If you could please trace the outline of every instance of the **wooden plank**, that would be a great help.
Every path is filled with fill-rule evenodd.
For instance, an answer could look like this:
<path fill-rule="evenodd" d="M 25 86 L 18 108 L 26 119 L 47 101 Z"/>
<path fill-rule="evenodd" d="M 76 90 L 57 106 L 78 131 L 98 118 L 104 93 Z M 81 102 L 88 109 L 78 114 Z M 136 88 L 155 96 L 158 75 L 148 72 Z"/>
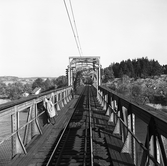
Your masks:
<path fill-rule="evenodd" d="M 131 158 L 129 154 L 123 153 L 121 153 L 121 150 L 123 146 L 123 143 L 120 136 L 115 134 L 114 136 L 112 133 L 114 128 L 114 124 L 109 125 L 108 122 L 109 117 L 103 114 L 102 115 L 100 110 L 100 112 L 96 111 L 97 112 L 93 113 L 93 117 L 97 120 L 93 121 L 95 122 L 95 127 L 100 128 L 100 134 L 104 139 L 105 137 L 106 142 L 108 146 L 108 151 L 112 161 L 113 166 L 134 166 L 134 165 Z"/>
<path fill-rule="evenodd" d="M 51 125 L 45 126 L 43 133 L 43 135 L 38 135 L 27 148 L 28 154 L 24 156 L 20 155 L 20 159 L 19 157 L 11 161 L 10 165 L 15 165 L 20 166 L 24 165 L 25 166 L 30 164 L 31 166 L 30 162 L 38 162 L 39 159 L 40 159 L 40 162 L 44 161 L 50 151 L 50 149 L 54 143 L 59 133 L 64 126 L 67 121 L 67 119 L 69 119 L 74 109 L 69 109 L 70 106 L 75 105 L 76 101 L 77 100 L 74 100 L 70 102 L 59 112 L 59 116 L 57 117 L 56 118 L 56 123 L 55 125 Z M 52 136 L 53 137 L 52 142 L 49 142 L 48 138 Z M 38 158 L 38 155 L 41 151 L 43 155 Z"/>
<path fill-rule="evenodd" d="M 112 161 L 114 166 L 134 166 L 132 159 L 129 154 L 125 153 L 121 153 L 121 140 L 118 138 L 110 136 L 107 134 L 105 134 L 105 138 L 108 145 L 108 149 L 111 156 Z"/>

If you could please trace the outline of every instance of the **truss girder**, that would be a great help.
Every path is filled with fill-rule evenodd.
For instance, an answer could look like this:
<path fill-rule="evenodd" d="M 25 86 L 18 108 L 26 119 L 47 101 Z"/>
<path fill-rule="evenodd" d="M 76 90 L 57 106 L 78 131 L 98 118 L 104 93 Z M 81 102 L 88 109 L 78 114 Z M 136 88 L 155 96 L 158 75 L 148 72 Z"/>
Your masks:
<path fill-rule="evenodd" d="M 69 62 L 68 71 L 69 69 L 68 76 L 68 85 L 73 85 L 76 75 L 77 72 L 81 71 L 83 74 L 91 76 L 93 81 L 95 81 L 96 86 L 100 85 L 101 83 L 101 72 L 100 57 L 98 56 L 70 56 L 69 58 Z"/>

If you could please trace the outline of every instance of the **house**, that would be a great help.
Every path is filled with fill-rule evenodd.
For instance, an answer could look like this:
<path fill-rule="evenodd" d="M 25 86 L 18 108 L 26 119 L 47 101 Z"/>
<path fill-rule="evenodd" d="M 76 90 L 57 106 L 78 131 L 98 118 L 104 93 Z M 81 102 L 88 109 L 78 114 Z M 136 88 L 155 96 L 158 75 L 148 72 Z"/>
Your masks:
<path fill-rule="evenodd" d="M 36 87 L 32 92 L 33 95 L 36 95 L 40 93 L 42 89 L 40 87 Z"/>
<path fill-rule="evenodd" d="M 25 92 L 21 95 L 24 97 L 30 96 L 29 95 L 29 93 L 27 92 Z"/>

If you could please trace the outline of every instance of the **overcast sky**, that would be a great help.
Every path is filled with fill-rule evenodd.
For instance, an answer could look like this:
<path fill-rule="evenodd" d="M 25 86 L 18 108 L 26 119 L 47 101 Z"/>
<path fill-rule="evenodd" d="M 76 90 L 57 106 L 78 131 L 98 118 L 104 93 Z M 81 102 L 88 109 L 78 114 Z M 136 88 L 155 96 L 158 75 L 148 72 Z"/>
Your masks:
<path fill-rule="evenodd" d="M 167 64 L 167 0 L 71 0 L 73 8 L 78 31 L 82 49 L 84 55 L 100 56 L 102 67 L 106 67 L 115 62 L 119 62 L 123 60 L 145 57 L 157 60 L 162 64 Z M 30 77 L 36 76 L 43 77 L 56 77 L 61 75 L 65 75 L 65 70 L 68 64 L 68 56 L 79 56 L 74 38 L 66 12 L 63 0 L 0 0 L 0 76 L 9 75 L 7 76 Z M 65 1 L 69 4 L 69 0 Z"/>

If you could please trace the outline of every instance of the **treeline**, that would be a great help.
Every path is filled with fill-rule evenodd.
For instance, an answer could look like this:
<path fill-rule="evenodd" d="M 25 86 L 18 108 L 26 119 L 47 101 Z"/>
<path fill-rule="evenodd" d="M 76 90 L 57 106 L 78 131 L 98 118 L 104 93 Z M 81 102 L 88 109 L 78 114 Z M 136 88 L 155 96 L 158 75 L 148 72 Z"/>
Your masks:
<path fill-rule="evenodd" d="M 104 69 L 104 82 L 106 82 L 111 79 L 116 78 L 122 78 L 123 75 L 126 75 L 132 78 L 145 78 L 151 76 L 159 75 L 163 74 L 167 74 L 167 65 L 160 65 L 158 61 L 153 59 L 154 60 L 150 60 L 146 57 L 147 58 L 142 57 L 144 58 L 132 59 L 134 60 L 127 59 L 129 60 L 122 61 L 119 63 L 113 63 L 108 67 Z"/>
<path fill-rule="evenodd" d="M 7 98 L 11 100 L 16 100 L 22 98 L 24 93 L 27 93 L 31 95 L 34 89 L 37 87 L 41 88 L 41 92 L 43 92 L 57 88 L 64 87 L 62 86 L 67 86 L 67 80 L 66 76 L 61 76 L 56 79 L 51 79 L 53 80 L 48 79 L 44 80 L 42 78 L 38 78 L 32 83 L 28 83 L 24 84 L 20 82 L 16 82 L 7 84 L 0 82 L 0 97 L 3 98 Z"/>
<path fill-rule="evenodd" d="M 21 98 L 24 92 L 31 93 L 32 91 L 32 85 L 27 83 L 28 84 L 24 84 L 20 82 L 18 82 L 10 83 L 6 85 L 6 84 L 1 82 L 0 85 L 0 94 L 1 98 L 7 98 L 5 99 L 15 100 Z"/>

